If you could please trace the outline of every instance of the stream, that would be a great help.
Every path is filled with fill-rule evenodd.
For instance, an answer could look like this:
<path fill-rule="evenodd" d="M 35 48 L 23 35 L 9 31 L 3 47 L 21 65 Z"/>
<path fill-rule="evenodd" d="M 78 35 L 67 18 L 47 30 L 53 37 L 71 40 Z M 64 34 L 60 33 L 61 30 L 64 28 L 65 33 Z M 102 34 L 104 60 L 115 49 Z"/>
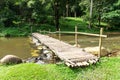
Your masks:
<path fill-rule="evenodd" d="M 31 57 L 30 51 L 31 53 L 30 49 L 31 50 L 29 43 L 29 38 L 25 37 L 27 38 L 23 37 L 19 37 L 11 38 L 7 38 L 1 37 L 0 40 L 0 58 L 1 58 L 6 55 L 13 54 L 11 55 L 16 55 L 22 58 L 23 59 L 25 59 Z"/>
<path fill-rule="evenodd" d="M 30 55 L 31 51 L 30 41 L 28 37 L 21 37 L 7 38 L 1 37 L 0 40 L 0 58 L 1 58 L 6 55 L 10 54 L 18 56 L 22 58 L 22 59 L 26 59 L 33 56 L 31 54 Z M 103 38 L 102 46 L 103 46 L 108 49 L 110 50 L 114 50 L 119 49 L 120 51 L 120 33 L 114 34 L 109 34 L 111 33 L 107 34 L 108 36 L 108 38 Z M 78 45 L 79 43 L 82 48 L 87 47 L 98 46 L 99 42 L 99 37 L 94 37 L 88 36 L 78 35 Z M 74 45 L 74 35 L 63 35 L 62 33 L 61 40 L 70 44 Z M 57 39 L 58 39 L 58 35 L 56 34 L 53 35 L 53 33 L 51 36 Z"/>

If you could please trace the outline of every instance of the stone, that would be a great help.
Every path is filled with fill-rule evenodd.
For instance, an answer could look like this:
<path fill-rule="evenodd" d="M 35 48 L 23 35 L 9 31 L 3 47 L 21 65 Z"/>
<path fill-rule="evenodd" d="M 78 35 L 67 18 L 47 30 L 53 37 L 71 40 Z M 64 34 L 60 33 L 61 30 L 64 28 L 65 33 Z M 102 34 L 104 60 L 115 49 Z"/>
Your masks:
<path fill-rule="evenodd" d="M 75 47 L 80 47 L 78 48 L 82 47 L 78 44 L 76 45 L 77 44 L 72 45 Z"/>
<path fill-rule="evenodd" d="M 40 60 L 39 60 L 35 63 L 38 64 L 44 64 L 46 63 Z"/>
<path fill-rule="evenodd" d="M 97 56 L 99 52 L 99 47 L 98 46 L 96 47 L 87 47 L 83 49 L 85 52 L 92 53 L 92 54 Z M 101 56 L 105 56 L 109 54 L 109 51 L 103 47 L 101 47 Z"/>
<path fill-rule="evenodd" d="M 26 63 L 33 63 L 37 62 L 37 58 L 33 57 L 29 58 L 26 60 Z"/>
<path fill-rule="evenodd" d="M 7 55 L 3 57 L 0 61 L 0 63 L 5 64 L 17 64 L 22 63 L 22 59 L 14 55 Z"/>
<path fill-rule="evenodd" d="M 42 50 L 42 46 L 37 46 L 38 51 L 39 50 Z"/>
<path fill-rule="evenodd" d="M 44 49 L 43 51 L 43 55 L 44 54 L 52 53 L 47 49 Z"/>

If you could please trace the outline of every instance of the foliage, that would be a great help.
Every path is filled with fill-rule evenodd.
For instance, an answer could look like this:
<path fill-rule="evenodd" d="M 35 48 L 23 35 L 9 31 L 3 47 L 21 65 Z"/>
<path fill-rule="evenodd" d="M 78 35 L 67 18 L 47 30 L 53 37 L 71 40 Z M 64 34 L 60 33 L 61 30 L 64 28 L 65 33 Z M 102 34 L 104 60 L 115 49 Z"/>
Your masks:
<path fill-rule="evenodd" d="M 78 28 L 79 33 L 80 32 L 84 32 L 95 33 L 99 33 L 99 28 L 95 27 L 97 28 L 89 29 L 87 28 L 88 24 L 88 22 L 81 18 L 65 17 L 67 18 L 61 18 L 60 21 L 60 29 L 63 31 L 75 31 L 75 26 L 79 27 Z M 100 25 L 105 25 L 107 24 L 103 24 L 103 23 Z M 96 22 L 96 24 L 97 24 L 97 23 Z"/>
<path fill-rule="evenodd" d="M 97 26 L 96 25 L 98 26 L 98 24 L 94 24 L 99 21 L 100 18 L 102 22 L 103 21 L 104 21 L 108 23 L 111 27 L 111 28 L 114 27 L 112 28 L 116 27 L 118 30 L 118 26 L 117 28 L 116 24 L 119 24 L 119 22 L 115 22 L 117 23 L 115 24 L 114 21 L 119 19 L 120 18 L 116 19 L 118 18 L 112 18 L 113 14 L 115 15 L 114 16 L 120 13 L 117 13 L 119 12 L 115 13 L 116 11 L 115 12 L 116 8 L 118 11 L 120 9 L 119 6 L 119 0 L 108 0 L 110 1 L 106 0 L 93 0 L 93 12 L 91 21 L 93 26 Z M 82 0 L 80 4 L 78 4 L 82 7 L 80 8 L 83 9 L 85 13 L 85 15 L 83 15 L 83 18 L 86 20 L 90 20 L 90 16 L 89 18 L 90 14 L 89 16 L 90 12 L 89 14 L 90 10 L 90 1 L 86 0 Z M 108 25 L 107 28 L 110 28 Z M 111 14 L 111 19 L 110 17 Z M 112 11 L 114 12 L 111 12 Z M 114 23 L 111 23 L 112 22 Z"/>
<path fill-rule="evenodd" d="M 57 26 L 56 28 L 59 28 L 59 23 L 60 21 L 61 23 L 62 17 L 79 17 L 84 18 L 85 21 L 89 21 L 90 19 L 89 15 L 90 5 L 90 0 L 1 0 L 0 3 L 0 28 L 9 28 L 16 27 L 16 29 L 21 27 L 21 28 L 25 26 L 23 25 L 28 25 L 29 29 L 30 27 L 30 25 L 35 26 L 39 26 L 39 27 L 44 25 Z M 93 8 L 92 23 L 94 27 L 91 29 L 96 29 L 94 28 L 98 27 L 98 19 L 101 18 L 101 20 L 109 24 L 108 26 L 107 24 L 107 28 L 114 29 L 119 29 L 119 27 L 118 27 L 120 23 L 119 21 L 120 15 L 120 0 L 93 0 Z M 66 27 L 69 26 L 65 24 L 65 25 L 63 23 L 67 23 L 62 21 L 62 24 L 60 23 L 60 26 L 66 26 Z M 80 22 L 76 22 L 75 26 L 76 25 L 80 23 L 83 24 Z M 58 7 L 55 6 L 56 2 L 57 2 Z M 36 28 L 36 27 L 33 29 L 39 29 L 38 27 Z M 31 31 L 26 31 L 26 33 L 29 32 Z M 56 16 L 56 12 L 58 12 L 57 14 Z M 61 17 L 61 20 L 58 19 L 60 19 Z M 51 26 L 50 28 L 52 29 Z M 54 32 L 54 27 L 53 30 Z"/>
<path fill-rule="evenodd" d="M 7 36 L 9 34 L 11 36 L 26 36 L 30 34 L 31 32 L 31 26 L 32 28 L 32 32 L 36 32 L 41 30 L 44 31 L 44 30 L 49 31 L 49 30 L 54 32 L 55 31 L 56 31 L 55 27 L 53 26 L 53 22 L 51 22 L 51 18 L 53 17 L 49 17 L 47 20 L 48 24 L 33 25 L 28 23 L 23 24 L 18 27 L 14 26 L 16 27 L 3 28 L 5 27 L 2 28 L 1 26 L 0 30 L 0 34 L 1 32 L 0 36 Z M 73 31 L 75 30 L 75 26 L 78 26 L 78 31 L 87 32 L 95 33 L 99 33 L 99 28 L 95 27 L 97 28 L 91 29 L 91 30 L 87 28 L 88 24 L 88 22 L 83 20 L 82 18 L 67 17 L 66 18 L 62 17 L 59 21 L 60 21 L 60 29 L 63 31 Z M 108 24 L 104 23 L 101 23 L 102 26 L 106 26 Z"/>
<path fill-rule="evenodd" d="M 89 80 L 87 79 L 92 80 L 119 80 L 120 78 L 120 73 L 119 75 L 120 70 L 119 68 L 120 62 L 119 64 L 120 57 L 116 57 L 112 58 L 104 57 L 105 58 L 101 58 L 101 62 L 97 63 L 96 65 L 92 65 L 88 67 L 84 68 L 69 68 L 66 66 L 62 64 L 48 64 L 42 65 L 30 63 L 26 63 L 17 65 L 6 66 L 4 65 L 0 65 L 0 75 L 1 73 L 0 78 L 2 80 Z"/>
<path fill-rule="evenodd" d="M 28 31 L 26 28 L 27 31 L 23 31 L 22 29 L 18 28 L 5 28 L 3 29 L 2 30 L 0 36 L 6 37 L 10 37 L 23 36 L 27 36 L 29 32 Z M 25 30 L 25 29 L 24 28 L 24 30 Z"/>
<path fill-rule="evenodd" d="M 120 23 L 119 19 L 120 21 L 120 0 L 117 1 L 119 2 L 114 3 L 112 7 L 111 5 L 111 10 L 103 15 L 103 17 L 102 17 L 104 21 L 109 23 L 110 24 L 110 28 L 113 29 L 120 29 L 119 27 Z"/>

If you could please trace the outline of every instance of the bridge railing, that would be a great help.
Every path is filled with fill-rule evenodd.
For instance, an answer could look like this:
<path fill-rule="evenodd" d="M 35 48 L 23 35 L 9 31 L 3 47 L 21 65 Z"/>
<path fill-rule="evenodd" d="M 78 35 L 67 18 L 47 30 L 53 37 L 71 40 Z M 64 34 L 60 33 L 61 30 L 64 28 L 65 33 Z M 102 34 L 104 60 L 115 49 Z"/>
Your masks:
<path fill-rule="evenodd" d="M 59 36 L 59 40 L 61 40 L 61 34 L 75 34 L 75 43 L 76 47 L 80 46 L 78 44 L 78 34 L 80 34 L 90 36 L 94 36 L 99 37 L 99 51 L 98 56 L 100 59 L 101 55 L 101 50 L 102 44 L 102 40 L 103 36 L 105 39 L 107 36 L 108 35 L 103 35 L 103 28 L 100 29 L 100 34 L 95 34 L 82 32 L 78 32 L 77 26 L 75 26 L 75 32 L 69 31 L 60 31 L 60 28 L 59 31 L 53 32 L 49 31 L 51 30 L 47 31 L 43 30 L 42 32 L 41 30 L 38 32 L 45 34 L 46 34 L 46 33 L 50 35 L 53 34 L 58 34 Z"/>

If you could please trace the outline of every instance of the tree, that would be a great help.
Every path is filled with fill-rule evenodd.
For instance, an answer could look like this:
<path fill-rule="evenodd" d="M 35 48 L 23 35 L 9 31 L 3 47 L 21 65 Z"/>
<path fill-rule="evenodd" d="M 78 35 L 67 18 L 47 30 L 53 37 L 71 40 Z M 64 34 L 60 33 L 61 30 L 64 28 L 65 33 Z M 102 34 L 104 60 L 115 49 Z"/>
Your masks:
<path fill-rule="evenodd" d="M 54 0 L 53 4 L 54 8 L 54 12 L 55 22 L 56 29 L 58 32 L 59 28 L 59 21 L 60 17 L 59 12 L 60 7 L 59 9 L 60 4 L 59 0 Z"/>
<path fill-rule="evenodd" d="M 108 10 L 106 12 L 102 17 L 103 21 L 104 21 L 110 24 L 109 28 L 112 29 L 120 29 L 119 27 L 120 23 L 120 0 L 115 0 L 115 2 L 111 5 L 113 6 L 110 6 Z"/>

